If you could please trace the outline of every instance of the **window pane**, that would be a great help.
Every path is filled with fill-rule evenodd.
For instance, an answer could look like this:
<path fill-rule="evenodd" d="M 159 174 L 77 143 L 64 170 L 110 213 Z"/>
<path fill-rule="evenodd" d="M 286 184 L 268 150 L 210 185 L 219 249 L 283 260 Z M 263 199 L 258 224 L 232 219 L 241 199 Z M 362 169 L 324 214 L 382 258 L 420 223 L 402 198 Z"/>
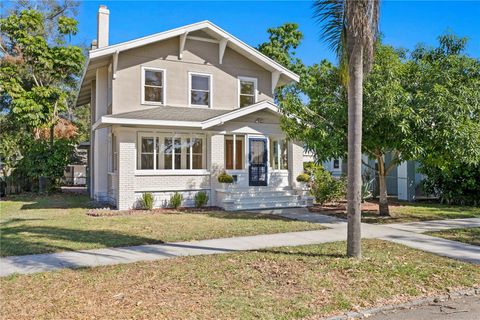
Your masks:
<path fill-rule="evenodd" d="M 276 170 L 279 168 L 278 161 L 278 140 L 273 140 L 272 138 L 270 148 L 270 160 L 272 169 Z"/>
<path fill-rule="evenodd" d="M 338 169 L 340 166 L 338 158 L 337 160 L 336 158 L 333 162 L 333 167 L 334 169 Z"/>
<path fill-rule="evenodd" d="M 238 170 L 242 170 L 244 167 L 244 140 L 245 140 L 244 136 L 236 136 L 236 142 L 235 140 L 236 147 L 236 151 L 235 168 Z"/>
<path fill-rule="evenodd" d="M 209 104 L 209 92 L 199 91 L 192 90 L 191 93 L 191 104 L 198 105 L 203 105 L 208 106 Z"/>
<path fill-rule="evenodd" d="M 191 154 L 190 152 L 191 148 L 191 143 L 190 138 L 187 138 L 186 141 L 186 160 L 185 158 L 186 164 L 186 169 L 190 169 L 190 158 Z"/>
<path fill-rule="evenodd" d="M 192 151 L 194 153 L 200 153 L 200 155 L 203 151 L 202 144 L 202 139 L 200 138 L 193 138 Z"/>
<path fill-rule="evenodd" d="M 151 87 L 145 86 L 145 90 L 144 91 L 145 95 L 144 99 L 145 101 L 158 102 L 163 102 L 163 89 L 159 87 Z"/>
<path fill-rule="evenodd" d="M 191 79 L 191 83 L 192 89 L 200 90 L 204 90 L 208 91 L 209 89 L 209 79 L 211 79 L 207 76 L 204 76 L 192 75 Z"/>
<path fill-rule="evenodd" d="M 241 94 L 245 94 L 254 95 L 254 82 L 246 81 L 242 81 L 244 80 L 240 81 L 240 90 Z"/>
<path fill-rule="evenodd" d="M 174 169 L 182 169 L 181 162 L 182 154 L 181 156 L 181 151 L 182 147 L 181 140 L 180 138 L 177 138 L 173 141 L 175 141 L 174 145 L 175 151 L 175 162 Z"/>
<path fill-rule="evenodd" d="M 142 138 L 142 143 L 141 152 L 144 153 L 153 153 L 154 145 L 154 139 L 152 138 Z"/>
<path fill-rule="evenodd" d="M 193 169 L 203 169 L 203 156 L 200 154 L 193 154 L 192 162 Z"/>
<path fill-rule="evenodd" d="M 164 141 L 164 168 L 167 169 L 172 169 L 172 153 L 173 149 L 172 142 L 172 138 L 165 138 Z"/>
<path fill-rule="evenodd" d="M 153 164 L 153 154 L 142 154 L 141 157 L 141 169 L 154 169 Z"/>
<path fill-rule="evenodd" d="M 227 170 L 232 170 L 234 165 L 233 164 L 233 137 L 225 137 L 225 165 Z"/>
<path fill-rule="evenodd" d="M 254 98 L 255 97 L 251 96 L 240 95 L 240 107 L 245 107 L 254 104 Z"/>
<path fill-rule="evenodd" d="M 158 86 L 162 86 L 163 82 L 162 71 L 145 70 L 145 84 L 147 85 Z"/>
<path fill-rule="evenodd" d="M 289 169 L 288 168 L 288 148 L 288 144 L 286 140 L 281 140 L 281 155 L 280 159 L 281 163 L 280 165 L 280 169 L 285 170 Z"/>

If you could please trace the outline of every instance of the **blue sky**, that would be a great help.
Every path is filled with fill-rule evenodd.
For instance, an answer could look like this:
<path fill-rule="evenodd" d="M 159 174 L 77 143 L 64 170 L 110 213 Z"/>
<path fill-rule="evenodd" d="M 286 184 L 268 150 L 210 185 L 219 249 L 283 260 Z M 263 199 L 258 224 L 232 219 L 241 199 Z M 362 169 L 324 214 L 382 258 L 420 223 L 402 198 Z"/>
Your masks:
<path fill-rule="evenodd" d="M 80 32 L 72 41 L 89 44 L 96 36 L 96 14 L 99 4 L 106 4 L 110 10 L 110 44 L 121 42 L 203 20 L 209 20 L 249 44 L 254 46 L 267 40 L 266 30 L 270 27 L 278 26 L 286 22 L 296 22 L 305 36 L 297 55 L 307 64 L 315 63 L 325 58 L 335 60 L 334 54 L 319 40 L 319 28 L 312 18 L 311 1 L 214 1 L 210 2 L 190 1 L 163 2 L 159 1 L 86 1 L 81 3 L 78 16 Z M 380 29 L 384 36 L 384 42 L 399 47 L 413 49 L 417 43 L 436 44 L 437 38 L 440 34 L 450 31 L 462 36 L 467 36 L 470 40 L 467 53 L 480 59 L 480 1 L 382 1 Z"/>

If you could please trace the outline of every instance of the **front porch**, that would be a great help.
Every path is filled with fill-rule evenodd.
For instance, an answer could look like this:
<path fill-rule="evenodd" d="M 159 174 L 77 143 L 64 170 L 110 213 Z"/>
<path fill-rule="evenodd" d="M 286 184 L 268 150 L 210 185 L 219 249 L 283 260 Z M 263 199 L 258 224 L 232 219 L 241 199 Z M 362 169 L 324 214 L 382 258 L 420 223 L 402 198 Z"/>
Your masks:
<path fill-rule="evenodd" d="M 125 116 L 106 119 L 96 129 L 94 133 L 108 136 L 108 148 L 95 150 L 97 154 L 104 153 L 108 164 L 105 184 L 102 181 L 104 173 L 97 171 L 95 192 L 98 199 L 102 193 L 101 187 L 105 185 L 106 198 L 120 210 L 139 207 L 142 193 L 153 193 L 156 208 L 168 206 L 170 197 L 177 192 L 182 194 L 184 200 L 181 206 L 194 206 L 194 196 L 201 190 L 209 195 L 209 206 L 216 206 L 231 210 L 306 206 L 310 203 L 298 190 L 300 186 L 296 181 L 296 177 L 303 172 L 303 145 L 299 142 L 287 140 L 279 125 L 279 113 L 268 102 L 258 105 L 235 110 L 203 122 L 199 125 L 190 122 L 186 124 L 177 120 L 166 123 L 129 119 L 134 116 L 140 118 L 139 114 L 129 114 Z M 192 110 L 185 108 L 162 108 L 150 112 L 157 117 L 166 116 L 162 111 L 176 112 L 178 117 Z M 218 175 L 224 172 L 232 176 L 235 182 L 227 188 L 218 182 Z"/>

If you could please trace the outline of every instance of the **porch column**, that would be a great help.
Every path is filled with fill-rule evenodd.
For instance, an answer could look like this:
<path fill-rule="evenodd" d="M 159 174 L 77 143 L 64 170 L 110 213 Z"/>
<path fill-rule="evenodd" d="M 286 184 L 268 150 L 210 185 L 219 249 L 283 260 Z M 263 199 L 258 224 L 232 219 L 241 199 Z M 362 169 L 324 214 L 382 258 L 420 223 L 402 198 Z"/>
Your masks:
<path fill-rule="evenodd" d="M 136 136 L 135 132 L 120 129 L 115 131 L 118 147 L 117 151 L 118 153 L 118 168 L 117 209 L 122 210 L 132 209 L 136 200 L 135 193 L 135 175 L 136 153 Z"/>
<path fill-rule="evenodd" d="M 225 163 L 224 158 L 225 154 L 224 147 L 224 135 L 220 134 L 212 134 L 209 140 L 210 144 L 208 149 L 210 161 L 209 163 L 209 167 L 211 175 L 211 205 L 218 205 L 216 201 L 216 194 L 215 190 L 222 187 L 217 179 L 219 174 L 225 170 L 224 163 Z"/>
<path fill-rule="evenodd" d="M 304 153 L 303 143 L 296 141 L 289 141 L 288 146 L 288 161 L 289 181 L 290 185 L 294 188 L 300 187 L 299 183 L 296 181 L 296 177 L 303 172 L 303 151 Z"/>

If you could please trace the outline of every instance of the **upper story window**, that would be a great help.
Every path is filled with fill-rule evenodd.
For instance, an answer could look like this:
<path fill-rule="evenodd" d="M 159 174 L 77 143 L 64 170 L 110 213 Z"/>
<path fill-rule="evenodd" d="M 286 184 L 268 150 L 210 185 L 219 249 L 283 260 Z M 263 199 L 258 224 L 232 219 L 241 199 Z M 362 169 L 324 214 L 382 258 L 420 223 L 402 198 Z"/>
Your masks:
<path fill-rule="evenodd" d="M 190 106 L 211 107 L 212 91 L 212 86 L 211 82 L 212 78 L 210 74 L 189 73 L 190 81 L 190 93 L 189 91 L 190 99 Z"/>
<path fill-rule="evenodd" d="M 239 106 L 240 108 L 248 106 L 253 104 L 256 103 L 257 95 L 257 78 L 239 77 Z"/>
<path fill-rule="evenodd" d="M 165 104 L 165 70 L 161 69 L 142 67 L 142 103 L 149 104 Z"/>

